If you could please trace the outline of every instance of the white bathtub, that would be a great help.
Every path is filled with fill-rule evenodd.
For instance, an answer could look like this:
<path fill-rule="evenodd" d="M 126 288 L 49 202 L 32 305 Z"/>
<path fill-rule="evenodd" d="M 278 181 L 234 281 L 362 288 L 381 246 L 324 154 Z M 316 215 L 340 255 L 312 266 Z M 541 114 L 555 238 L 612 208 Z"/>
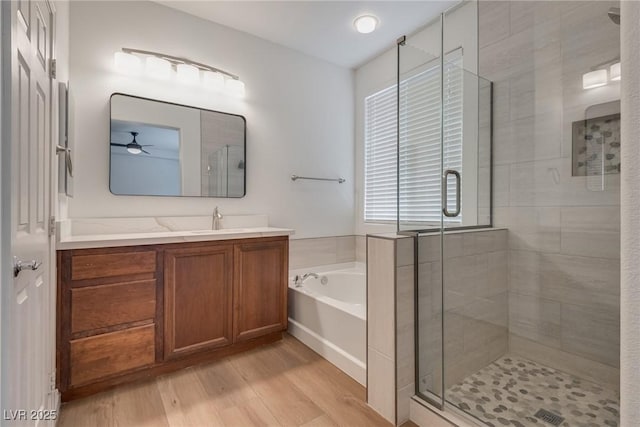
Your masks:
<path fill-rule="evenodd" d="M 289 333 L 294 336 L 363 385 L 366 381 L 366 272 L 364 264 L 358 263 L 348 263 L 335 265 L 312 267 L 290 271 L 288 297 Z M 316 273 L 321 276 L 317 279 L 310 277 L 299 287 L 294 286 L 294 276 L 310 272 Z M 323 276 L 329 279 L 325 285 L 321 283 Z"/>

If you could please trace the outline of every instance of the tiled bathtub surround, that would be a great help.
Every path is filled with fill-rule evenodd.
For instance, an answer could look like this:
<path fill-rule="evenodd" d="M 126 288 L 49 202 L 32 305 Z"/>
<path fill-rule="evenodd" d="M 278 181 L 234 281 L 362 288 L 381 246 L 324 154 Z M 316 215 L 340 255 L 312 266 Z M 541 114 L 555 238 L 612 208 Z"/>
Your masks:
<path fill-rule="evenodd" d="M 322 265 L 328 265 L 344 263 L 356 261 L 360 262 L 364 262 L 365 260 L 361 253 L 358 257 L 358 252 L 362 252 L 361 245 L 359 251 L 358 248 L 358 239 L 365 239 L 361 236 L 348 235 L 348 236 L 325 237 L 304 239 L 291 239 L 289 246 L 289 268 L 291 270 Z"/>
<path fill-rule="evenodd" d="M 601 384 L 617 388 L 619 355 L 620 175 L 572 176 L 572 122 L 584 119 L 588 107 L 620 99 L 620 85 L 614 82 L 600 88 L 588 90 L 582 88 L 582 74 L 599 64 L 620 56 L 619 26 L 613 24 L 607 16 L 609 7 L 619 7 L 619 2 L 593 1 L 480 1 L 479 6 L 479 75 L 494 82 L 494 225 L 509 228 L 509 315 L 510 351 Z"/>

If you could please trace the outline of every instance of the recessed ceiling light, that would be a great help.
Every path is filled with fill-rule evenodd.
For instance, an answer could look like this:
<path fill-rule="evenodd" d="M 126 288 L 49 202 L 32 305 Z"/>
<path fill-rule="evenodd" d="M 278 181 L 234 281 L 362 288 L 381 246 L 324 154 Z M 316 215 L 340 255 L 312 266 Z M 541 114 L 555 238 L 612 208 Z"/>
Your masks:
<path fill-rule="evenodd" d="M 375 16 L 371 15 L 364 15 L 355 19 L 354 24 L 356 29 L 359 33 L 366 34 L 373 32 L 377 28 L 378 20 Z"/>

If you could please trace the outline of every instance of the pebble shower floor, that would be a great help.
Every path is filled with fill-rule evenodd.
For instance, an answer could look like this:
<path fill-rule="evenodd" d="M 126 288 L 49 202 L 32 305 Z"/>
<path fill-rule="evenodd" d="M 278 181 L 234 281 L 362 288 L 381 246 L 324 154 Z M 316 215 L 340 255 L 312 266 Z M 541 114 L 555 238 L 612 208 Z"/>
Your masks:
<path fill-rule="evenodd" d="M 479 419 L 489 426 L 539 427 L 557 425 L 564 427 L 617 427 L 619 423 L 619 393 L 560 371 L 515 356 L 505 356 L 451 387 L 447 392 L 448 401 Z M 564 419 L 560 424 L 552 424 L 534 416 L 541 408 Z"/>

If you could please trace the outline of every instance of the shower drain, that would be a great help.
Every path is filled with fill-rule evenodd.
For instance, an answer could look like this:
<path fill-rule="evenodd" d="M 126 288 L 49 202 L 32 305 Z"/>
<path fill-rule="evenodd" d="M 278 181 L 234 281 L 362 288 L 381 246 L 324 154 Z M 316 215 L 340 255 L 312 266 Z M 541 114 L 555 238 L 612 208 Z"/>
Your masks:
<path fill-rule="evenodd" d="M 564 418 L 552 412 L 548 411 L 544 409 L 540 409 L 535 413 L 535 417 L 545 422 L 555 426 L 559 426 L 564 420 Z"/>

